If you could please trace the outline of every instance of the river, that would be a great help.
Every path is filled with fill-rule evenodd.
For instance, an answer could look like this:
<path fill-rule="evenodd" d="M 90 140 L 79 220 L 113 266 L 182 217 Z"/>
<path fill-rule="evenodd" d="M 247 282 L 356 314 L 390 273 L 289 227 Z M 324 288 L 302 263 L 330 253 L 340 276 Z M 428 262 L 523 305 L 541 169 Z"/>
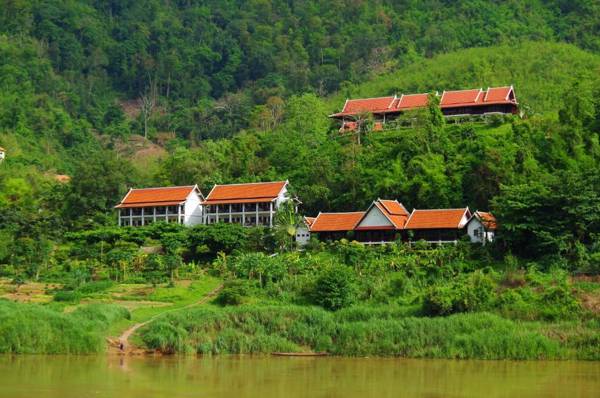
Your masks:
<path fill-rule="evenodd" d="M 177 357 L 61 356 L 25 356 L 0 356 L 0 398 L 35 398 L 54 397 L 58 398 L 117 397 L 123 398 L 186 397 L 286 397 L 424 397 L 429 398 L 446 397 L 522 397 L 600 397 L 600 363 L 571 361 L 560 362 L 470 361 L 358 358 L 311 358 L 243 357 L 226 356 L 213 358 Z"/>

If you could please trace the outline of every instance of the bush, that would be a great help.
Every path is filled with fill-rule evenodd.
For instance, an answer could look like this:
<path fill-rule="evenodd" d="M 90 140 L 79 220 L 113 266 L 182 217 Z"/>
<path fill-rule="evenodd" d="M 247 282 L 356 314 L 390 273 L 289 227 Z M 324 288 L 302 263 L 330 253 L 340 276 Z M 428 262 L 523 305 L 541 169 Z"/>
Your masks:
<path fill-rule="evenodd" d="M 81 299 L 81 295 L 78 292 L 74 291 L 66 291 L 62 290 L 64 291 L 59 291 L 55 293 L 53 297 L 54 301 L 61 302 L 66 302 L 77 303 Z"/>
<path fill-rule="evenodd" d="M 424 297 L 423 306 L 424 313 L 431 315 L 446 315 L 454 313 L 467 312 L 483 309 L 489 302 L 493 294 L 494 284 L 490 277 L 480 271 L 476 271 L 466 277 L 460 278 L 454 281 L 431 287 Z"/>
<path fill-rule="evenodd" d="M 223 306 L 232 305 L 239 305 L 243 303 L 247 295 L 247 287 L 245 283 L 240 281 L 229 281 L 225 283 L 224 287 L 218 295 L 215 300 L 216 303 Z"/>
<path fill-rule="evenodd" d="M 351 269 L 342 265 L 333 265 L 324 269 L 317 278 L 312 289 L 309 293 L 309 297 L 312 302 L 326 309 L 334 311 L 352 304 L 356 298 L 356 289 L 354 275 Z"/>

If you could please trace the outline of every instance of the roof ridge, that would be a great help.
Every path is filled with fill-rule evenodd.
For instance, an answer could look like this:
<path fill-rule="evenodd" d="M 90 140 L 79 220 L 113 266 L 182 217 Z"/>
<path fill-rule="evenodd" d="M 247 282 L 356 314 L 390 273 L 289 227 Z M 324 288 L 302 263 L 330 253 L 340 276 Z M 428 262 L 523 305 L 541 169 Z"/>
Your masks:
<path fill-rule="evenodd" d="M 217 186 L 224 186 L 239 185 L 243 185 L 262 184 L 271 184 L 282 183 L 286 183 L 289 181 L 285 180 L 282 180 L 278 181 L 273 181 L 255 182 L 239 183 L 219 184 L 214 184 L 214 186 L 213 188 Z"/>
<path fill-rule="evenodd" d="M 130 188 L 130 190 L 141 190 L 160 189 L 165 189 L 184 188 L 194 188 L 198 185 L 182 185 L 178 186 L 169 186 L 157 187 L 137 188 Z"/>
<path fill-rule="evenodd" d="M 449 210 L 464 210 L 468 209 L 468 206 L 467 206 L 463 208 L 445 208 L 427 209 L 413 209 L 413 211 L 432 211 Z"/>

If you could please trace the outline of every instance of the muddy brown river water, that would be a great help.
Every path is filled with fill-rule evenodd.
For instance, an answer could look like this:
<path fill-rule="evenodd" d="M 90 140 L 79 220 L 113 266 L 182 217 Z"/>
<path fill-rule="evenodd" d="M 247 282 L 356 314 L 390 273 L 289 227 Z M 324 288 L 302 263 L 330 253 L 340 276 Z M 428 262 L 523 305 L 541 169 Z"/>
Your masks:
<path fill-rule="evenodd" d="M 471 361 L 358 358 L 285 358 L 264 356 L 224 357 L 164 357 L 160 358 L 103 356 L 25 356 L 0 356 L 0 398 L 41 397 L 65 398 L 102 397 L 140 398 L 159 397 L 258 397 L 262 398 L 287 397 L 424 397 L 428 398 L 447 397 L 545 397 L 600 397 L 600 362 L 560 361 L 555 362 Z"/>

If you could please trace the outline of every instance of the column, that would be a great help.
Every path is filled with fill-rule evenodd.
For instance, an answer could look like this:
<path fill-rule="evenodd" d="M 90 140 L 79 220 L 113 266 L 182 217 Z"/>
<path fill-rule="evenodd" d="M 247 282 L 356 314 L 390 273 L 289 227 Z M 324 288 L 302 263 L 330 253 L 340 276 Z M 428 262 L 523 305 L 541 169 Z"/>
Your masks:
<path fill-rule="evenodd" d="M 133 226 L 133 219 L 132 212 L 132 208 L 130 208 L 128 209 L 129 213 L 129 221 L 130 221 L 129 225 L 132 226 Z"/>
<path fill-rule="evenodd" d="M 119 227 L 122 226 L 122 222 L 121 217 L 122 209 L 119 209 L 118 223 Z"/>
<path fill-rule="evenodd" d="M 142 226 L 145 225 L 144 214 L 144 209 L 142 206 L 141 211 L 141 224 Z"/>
<path fill-rule="evenodd" d="M 273 202 L 270 202 L 269 207 L 269 226 L 272 227 L 273 225 Z"/>
<path fill-rule="evenodd" d="M 258 213 L 259 203 L 255 203 L 255 214 L 256 216 L 255 221 L 255 225 L 257 226 L 259 225 L 259 221 L 258 217 L 259 217 Z"/>
<path fill-rule="evenodd" d="M 245 226 L 245 205 L 246 204 L 242 203 L 242 226 Z"/>
<path fill-rule="evenodd" d="M 232 204 L 229 204 L 229 223 L 232 223 Z"/>
<path fill-rule="evenodd" d="M 178 215 L 178 223 L 182 224 L 180 223 L 182 223 L 181 220 L 181 206 L 179 205 L 177 205 Z"/>
<path fill-rule="evenodd" d="M 217 203 L 215 206 L 216 212 L 216 216 L 215 223 L 218 223 L 219 221 L 219 206 Z"/>

